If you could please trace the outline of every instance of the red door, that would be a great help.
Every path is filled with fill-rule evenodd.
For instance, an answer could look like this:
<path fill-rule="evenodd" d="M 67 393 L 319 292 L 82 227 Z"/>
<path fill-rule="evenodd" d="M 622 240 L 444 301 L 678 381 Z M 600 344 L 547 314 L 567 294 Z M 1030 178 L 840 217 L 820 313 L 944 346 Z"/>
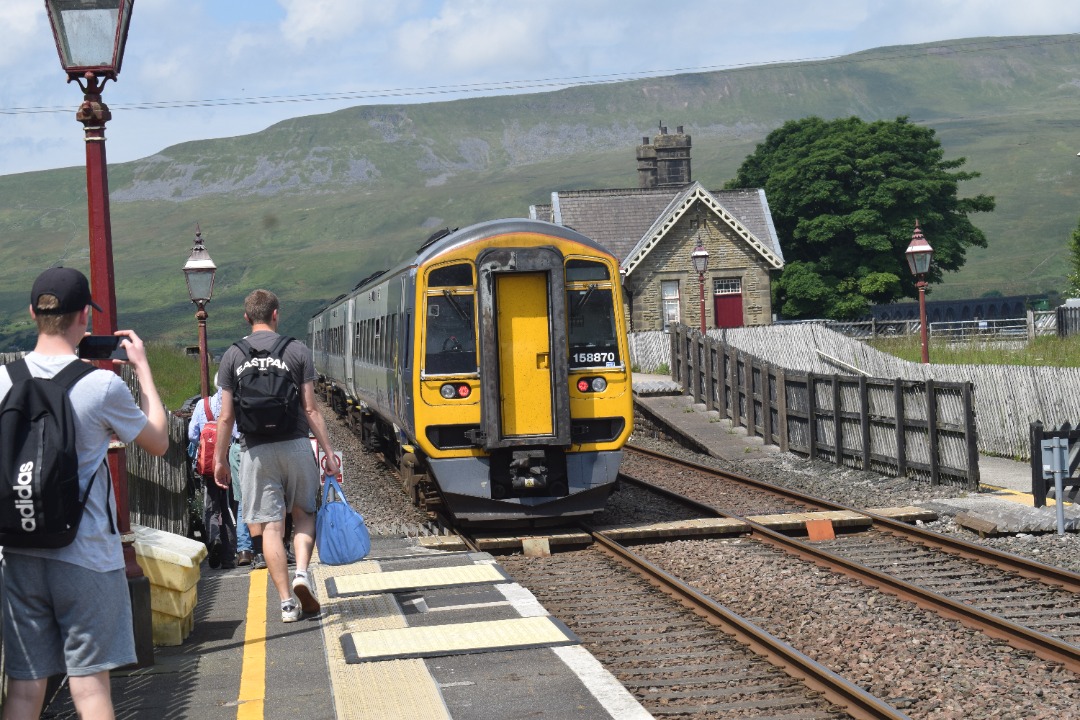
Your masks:
<path fill-rule="evenodd" d="M 741 293 L 719 294 L 714 295 L 714 306 L 716 322 L 716 327 L 721 328 L 743 327 L 743 310 L 742 297 Z"/>

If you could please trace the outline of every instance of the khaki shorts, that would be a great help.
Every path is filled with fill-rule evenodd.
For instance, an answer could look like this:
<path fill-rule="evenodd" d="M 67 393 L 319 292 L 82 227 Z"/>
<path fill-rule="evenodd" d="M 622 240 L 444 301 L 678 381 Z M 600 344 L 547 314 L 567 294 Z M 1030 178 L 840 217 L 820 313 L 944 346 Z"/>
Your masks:
<path fill-rule="evenodd" d="M 257 445 L 242 452 L 240 464 L 241 504 L 243 521 L 250 525 L 284 520 L 286 513 L 298 508 L 309 513 L 315 513 L 320 478 L 319 470 L 310 441 L 306 437 Z"/>

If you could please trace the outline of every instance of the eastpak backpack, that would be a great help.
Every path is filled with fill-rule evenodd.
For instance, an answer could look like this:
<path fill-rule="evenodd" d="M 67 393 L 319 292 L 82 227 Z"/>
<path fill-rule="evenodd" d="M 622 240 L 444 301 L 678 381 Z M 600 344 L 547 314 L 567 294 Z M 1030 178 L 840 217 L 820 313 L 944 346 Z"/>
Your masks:
<path fill-rule="evenodd" d="M 289 368 L 284 361 L 284 350 L 295 339 L 282 335 L 269 350 L 255 350 L 244 338 L 235 344 L 244 353 L 246 360 L 237 368 L 234 392 L 234 407 L 237 427 L 241 433 L 263 436 L 277 436 L 290 434 L 296 429 L 300 405 L 300 392 Z"/>
<path fill-rule="evenodd" d="M 93 481 L 80 497 L 74 411 L 69 396 L 70 388 L 82 377 L 95 370 L 94 366 L 79 360 L 73 361 L 52 378 L 39 378 L 31 376 L 25 358 L 6 365 L 12 385 L 0 406 L 0 545 L 14 547 L 55 548 L 67 546 L 74 540 Z"/>

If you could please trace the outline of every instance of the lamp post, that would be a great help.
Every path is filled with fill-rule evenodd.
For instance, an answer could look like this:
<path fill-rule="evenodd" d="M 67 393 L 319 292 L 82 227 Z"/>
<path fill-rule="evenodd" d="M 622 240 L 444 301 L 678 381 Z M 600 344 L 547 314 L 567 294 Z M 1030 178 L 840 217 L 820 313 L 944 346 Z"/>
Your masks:
<path fill-rule="evenodd" d="M 76 120 L 84 126 L 86 161 L 91 293 L 103 311 L 93 313 L 92 326 L 94 334 L 111 335 L 117 330 L 113 259 L 104 130 L 112 115 L 100 96 L 107 80 L 116 80 L 121 67 L 134 0 L 44 0 L 62 67 L 69 81 L 75 81 L 84 93 L 83 101 L 76 113 Z M 117 529 L 121 536 L 131 599 L 138 666 L 153 664 L 152 626 L 149 583 L 136 562 L 130 521 L 125 451 L 122 445 L 118 443 L 109 447 L 108 458 L 117 510 Z"/>
<path fill-rule="evenodd" d="M 706 315 L 705 308 L 704 275 L 707 270 L 709 253 L 700 242 L 694 249 L 691 254 L 691 258 L 693 266 L 699 276 L 700 316 L 700 330 L 703 337 L 706 333 Z"/>
<path fill-rule="evenodd" d="M 925 239 L 916 220 L 914 233 L 905 253 L 911 273 L 918 278 L 916 285 L 919 293 L 922 363 L 929 364 L 928 334 L 925 301 L 925 292 L 928 285 L 925 277 L 929 270 L 933 249 Z"/>
<path fill-rule="evenodd" d="M 206 323 L 208 315 L 204 306 L 211 300 L 213 289 L 216 267 L 204 246 L 200 228 L 197 226 L 195 242 L 188 259 L 183 268 L 190 299 L 197 307 L 196 316 L 198 327 L 201 392 L 203 398 L 209 397 L 209 362 L 207 346 L 207 327 Z"/>

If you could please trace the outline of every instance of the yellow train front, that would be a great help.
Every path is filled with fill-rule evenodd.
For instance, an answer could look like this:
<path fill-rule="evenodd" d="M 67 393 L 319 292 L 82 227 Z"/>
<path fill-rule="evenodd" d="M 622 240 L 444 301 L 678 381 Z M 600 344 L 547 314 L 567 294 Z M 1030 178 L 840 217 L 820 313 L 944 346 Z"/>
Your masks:
<path fill-rule="evenodd" d="M 312 317 L 309 332 L 318 370 L 332 389 L 335 405 L 361 428 L 367 449 L 378 447 L 398 461 L 405 486 L 415 499 L 431 502 L 433 486 L 443 507 L 461 523 L 548 523 L 601 510 L 614 484 L 633 419 L 631 380 L 618 261 L 593 241 L 565 227 L 514 218 L 484 223 L 430 238 L 408 262 L 363 282 Z"/>

